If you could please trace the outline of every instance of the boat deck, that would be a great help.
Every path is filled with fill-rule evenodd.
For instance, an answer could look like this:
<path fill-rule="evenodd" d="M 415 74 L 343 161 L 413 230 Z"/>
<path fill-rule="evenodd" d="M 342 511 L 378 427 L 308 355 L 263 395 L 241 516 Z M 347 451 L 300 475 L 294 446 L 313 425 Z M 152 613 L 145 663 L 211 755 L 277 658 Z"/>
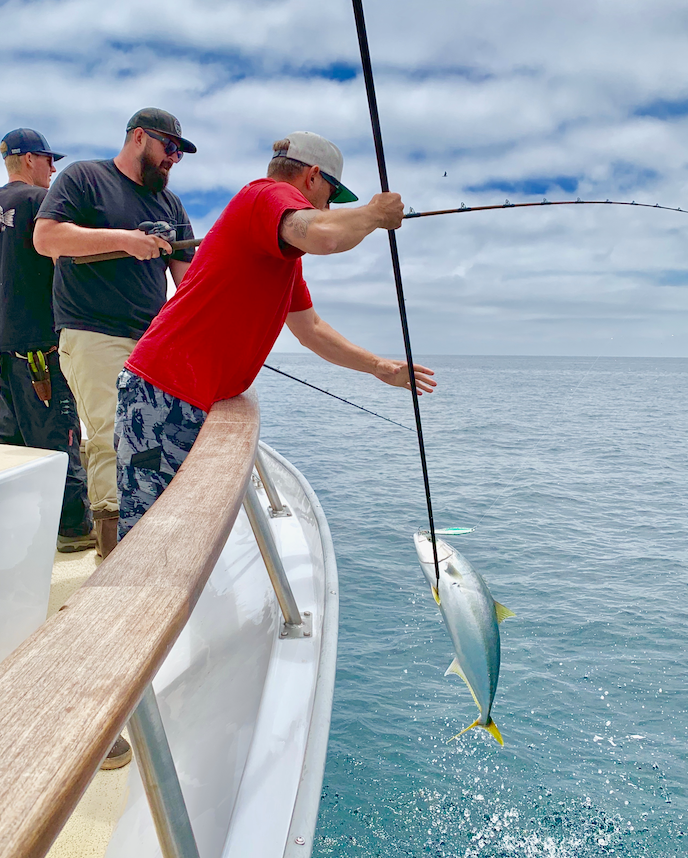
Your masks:
<path fill-rule="evenodd" d="M 116 825 L 125 807 L 128 791 L 129 765 L 119 770 L 103 771 L 97 773 L 76 809 L 48 853 L 49 858 L 103 858 Z M 94 549 L 70 554 L 55 553 L 48 611 L 48 616 L 54 614 L 89 577 L 97 568 L 97 557 Z"/>

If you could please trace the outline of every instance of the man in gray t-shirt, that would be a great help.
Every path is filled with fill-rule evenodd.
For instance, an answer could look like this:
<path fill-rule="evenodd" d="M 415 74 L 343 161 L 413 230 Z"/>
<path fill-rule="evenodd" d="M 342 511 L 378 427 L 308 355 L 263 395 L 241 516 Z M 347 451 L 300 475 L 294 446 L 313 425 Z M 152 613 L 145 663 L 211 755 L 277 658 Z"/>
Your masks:
<path fill-rule="evenodd" d="M 175 228 L 177 239 L 193 238 L 188 216 L 178 197 L 166 188 L 169 172 L 185 152 L 194 153 L 197 147 L 183 137 L 177 118 L 155 107 L 138 111 L 128 122 L 123 148 L 113 160 L 76 162 L 59 174 L 37 214 L 34 243 L 39 253 L 57 260 L 53 288 L 55 326 L 59 334 L 60 365 L 74 393 L 79 414 L 87 429 L 88 485 L 100 555 L 104 557 L 115 547 L 118 516 L 114 422 L 117 398 L 116 379 L 126 359 L 165 301 L 167 268 L 178 286 L 193 257 L 193 250 L 171 253 L 171 247 L 161 236 L 149 235 L 137 228 L 142 221 L 165 221 Z M 113 251 L 126 251 L 130 258 L 78 265 L 71 258 Z"/>

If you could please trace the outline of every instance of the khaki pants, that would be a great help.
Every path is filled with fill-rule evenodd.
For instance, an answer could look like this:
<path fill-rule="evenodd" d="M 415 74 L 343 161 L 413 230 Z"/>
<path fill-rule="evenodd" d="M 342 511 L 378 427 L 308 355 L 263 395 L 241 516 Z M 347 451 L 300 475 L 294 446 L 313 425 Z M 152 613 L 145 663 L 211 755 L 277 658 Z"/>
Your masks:
<path fill-rule="evenodd" d="M 88 436 L 85 447 L 88 464 L 88 493 L 92 511 L 117 511 L 116 456 L 114 445 L 114 424 L 117 401 L 117 377 L 138 341 L 128 338 L 116 337 L 94 332 L 70 329 L 62 329 L 60 333 L 59 352 L 61 369 L 75 397 L 79 416 L 85 425 Z"/>

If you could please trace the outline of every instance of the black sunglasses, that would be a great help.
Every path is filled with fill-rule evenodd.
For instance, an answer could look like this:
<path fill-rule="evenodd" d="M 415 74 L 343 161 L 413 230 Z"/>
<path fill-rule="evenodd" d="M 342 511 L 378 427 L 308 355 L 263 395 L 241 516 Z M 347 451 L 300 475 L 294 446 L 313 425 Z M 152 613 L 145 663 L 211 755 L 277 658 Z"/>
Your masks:
<path fill-rule="evenodd" d="M 328 205 L 332 202 L 334 198 L 338 195 L 339 191 L 339 185 L 334 183 L 336 180 L 332 177 L 320 170 L 320 174 L 325 181 L 332 187 L 332 191 L 328 199 Z"/>
<path fill-rule="evenodd" d="M 169 138 L 158 134 L 147 129 L 143 129 L 147 135 L 163 143 L 165 155 L 171 156 L 178 152 L 178 160 L 181 160 L 184 154 L 181 148 L 176 142 Z"/>

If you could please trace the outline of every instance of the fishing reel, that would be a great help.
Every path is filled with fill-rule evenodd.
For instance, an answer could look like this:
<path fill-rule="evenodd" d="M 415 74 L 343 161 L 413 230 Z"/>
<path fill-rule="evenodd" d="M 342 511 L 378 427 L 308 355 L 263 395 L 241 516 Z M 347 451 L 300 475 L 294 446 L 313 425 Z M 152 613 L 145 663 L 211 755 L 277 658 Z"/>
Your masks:
<path fill-rule="evenodd" d="M 159 236 L 169 243 L 176 241 L 176 229 L 167 222 L 163 221 L 145 221 L 138 224 L 138 229 L 149 235 L 155 235 Z"/>

